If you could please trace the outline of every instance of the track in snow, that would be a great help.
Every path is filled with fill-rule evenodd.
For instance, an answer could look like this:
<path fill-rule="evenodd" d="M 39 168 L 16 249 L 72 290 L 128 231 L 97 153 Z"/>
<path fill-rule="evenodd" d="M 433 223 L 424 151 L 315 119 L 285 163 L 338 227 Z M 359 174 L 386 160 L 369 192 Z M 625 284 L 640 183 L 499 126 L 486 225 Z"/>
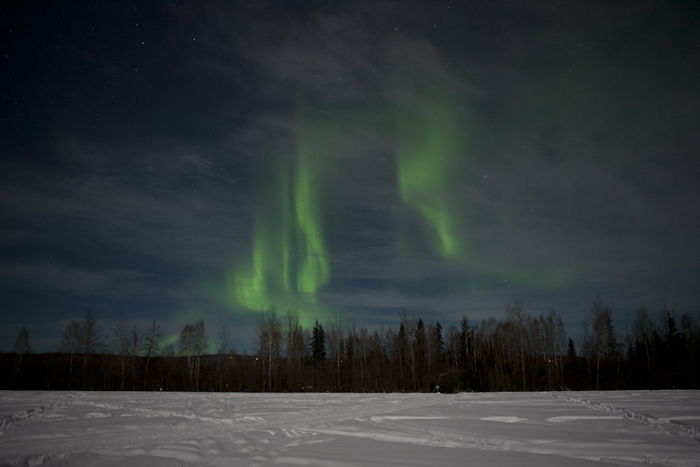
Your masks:
<path fill-rule="evenodd" d="M 10 416 L 5 418 L 0 421 L 0 436 L 4 435 L 5 431 L 14 427 L 31 421 L 43 419 L 48 415 L 54 413 L 72 403 L 77 399 L 81 397 L 81 393 L 74 393 L 64 399 L 46 406 L 44 405 L 25 411 L 15 413 Z"/>
<path fill-rule="evenodd" d="M 574 404 L 592 409 L 598 411 L 618 414 L 632 420 L 647 424 L 656 428 L 660 428 L 672 434 L 692 437 L 699 441 L 698 436 L 700 433 L 700 424 L 687 422 L 679 422 L 686 417 L 679 417 L 675 419 L 665 418 L 657 418 L 652 415 L 639 413 L 632 410 L 608 404 L 595 402 L 587 399 L 562 396 L 550 393 L 554 397 L 563 399 Z M 687 417 L 690 420 L 700 420 L 700 417 Z"/>
<path fill-rule="evenodd" d="M 382 400 L 372 403 L 332 409 L 321 407 L 294 412 L 283 412 L 268 416 L 245 415 L 240 417 L 220 418 L 199 415 L 190 411 L 176 411 L 145 407 L 136 407 L 132 412 L 146 418 L 155 418 L 182 419 L 197 423 L 191 424 L 175 421 L 168 423 L 169 429 L 152 432 L 140 432 L 134 435 L 108 436 L 99 439 L 73 440 L 61 439 L 59 443 L 45 442 L 28 446 L 4 447 L 3 457 L 18 459 L 30 459 L 42 456 L 46 459 L 70 456 L 81 452 L 133 449 L 149 445 L 172 445 L 187 439 L 215 438 L 224 435 L 241 434 L 272 429 L 279 429 L 286 433 L 295 433 L 295 428 L 310 425 L 316 425 L 341 422 L 347 419 L 361 418 L 383 413 L 390 413 L 443 403 L 455 396 L 436 394 L 431 399 L 387 396 L 388 401 Z M 21 422 L 39 421 L 46 413 L 55 412 L 67 406 L 82 395 L 78 393 L 47 408 L 42 407 L 10 418 L 8 426 Z M 91 403 L 87 400 L 83 400 L 83 404 L 105 409 L 104 404 Z M 188 398 L 196 399 L 199 394 L 187 394 Z M 111 408 L 123 409 L 122 406 L 112 404 Z M 86 415 L 99 414 L 103 412 L 91 412 Z M 87 418 L 102 418 L 93 415 Z M 87 399 L 91 393 L 84 393 Z"/>
<path fill-rule="evenodd" d="M 671 467 L 700 466 L 700 447 L 689 430 L 676 437 L 666 432 L 680 421 L 694 427 L 700 417 L 700 391 L 673 392 L 611 393 L 590 392 L 572 393 L 368 394 L 116 393 L 46 393 L 0 392 L 0 413 L 4 414 L 4 435 L 0 437 L 0 464 L 24 466 L 43 463 L 81 467 L 93 465 L 147 467 L 203 465 L 300 465 L 373 466 L 391 459 L 395 465 L 410 466 L 434 465 L 462 467 L 468 457 L 470 466 L 535 465 L 539 467 L 623 465 L 655 465 Z M 650 419 L 658 423 L 643 422 L 639 413 Z"/>

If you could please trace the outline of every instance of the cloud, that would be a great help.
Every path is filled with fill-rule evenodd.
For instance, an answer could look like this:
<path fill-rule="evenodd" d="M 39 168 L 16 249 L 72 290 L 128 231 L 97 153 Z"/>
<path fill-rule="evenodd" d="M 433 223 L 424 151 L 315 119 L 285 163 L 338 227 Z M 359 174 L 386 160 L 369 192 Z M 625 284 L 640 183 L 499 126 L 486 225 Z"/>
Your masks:
<path fill-rule="evenodd" d="M 230 167 L 201 154 L 207 152 L 173 144 L 152 147 L 108 146 L 70 140 L 62 148 L 66 163 L 73 166 L 66 172 L 52 173 L 37 169 L 30 178 L 10 180 L 3 184 L 1 199 L 3 212 L 18 224 L 34 224 L 33 232 L 54 243 L 66 242 L 90 245 L 99 248 L 95 243 L 103 241 L 108 245 L 141 255 L 193 266 L 219 263 L 222 255 L 228 255 L 238 239 L 244 236 L 240 230 L 246 196 L 242 191 L 237 177 L 228 171 Z"/>
<path fill-rule="evenodd" d="M 115 296 L 126 297 L 141 296 L 164 291 L 154 289 L 150 284 L 153 278 L 141 271 L 122 269 L 101 269 L 63 265 L 59 263 L 36 259 L 37 260 L 7 261 L 0 264 L 0 280 L 5 288 L 45 289 L 69 293 L 80 296 Z"/>

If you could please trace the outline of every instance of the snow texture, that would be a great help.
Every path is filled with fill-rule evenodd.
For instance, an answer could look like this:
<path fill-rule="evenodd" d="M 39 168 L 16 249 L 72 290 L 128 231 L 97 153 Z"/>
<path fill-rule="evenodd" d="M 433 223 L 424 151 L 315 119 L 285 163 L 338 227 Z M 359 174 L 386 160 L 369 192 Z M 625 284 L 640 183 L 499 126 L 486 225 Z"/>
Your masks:
<path fill-rule="evenodd" d="M 89 466 L 309 466 L 542 466 L 588 466 L 619 465 L 700 466 L 700 391 L 626 391 L 612 392 L 409 394 L 303 394 L 92 392 L 0 392 L 0 465 Z"/>

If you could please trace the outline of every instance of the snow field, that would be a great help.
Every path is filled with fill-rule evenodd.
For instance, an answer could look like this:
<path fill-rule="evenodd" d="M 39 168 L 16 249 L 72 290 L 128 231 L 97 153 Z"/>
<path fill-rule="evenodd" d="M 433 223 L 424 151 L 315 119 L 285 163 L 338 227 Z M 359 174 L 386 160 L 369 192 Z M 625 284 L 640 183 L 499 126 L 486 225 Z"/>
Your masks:
<path fill-rule="evenodd" d="M 432 466 L 497 465 L 576 466 L 629 465 L 700 466 L 700 391 L 628 391 L 618 392 L 478 393 L 446 394 L 298 394 L 103 392 L 0 392 L 0 465 L 118 466 L 264 466 Z"/>

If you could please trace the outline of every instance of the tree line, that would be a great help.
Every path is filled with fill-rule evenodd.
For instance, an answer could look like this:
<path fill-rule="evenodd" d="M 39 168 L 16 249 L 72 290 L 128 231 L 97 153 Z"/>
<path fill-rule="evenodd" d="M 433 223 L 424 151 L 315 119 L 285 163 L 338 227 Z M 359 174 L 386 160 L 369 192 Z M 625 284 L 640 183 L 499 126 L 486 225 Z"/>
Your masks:
<path fill-rule="evenodd" d="M 678 315 L 665 307 L 654 315 L 646 307 L 639 307 L 633 326 L 622 334 L 614 328 L 611 309 L 600 300 L 594 302 L 577 346 L 567 334 L 562 320 L 554 310 L 538 316 L 527 314 L 521 301 L 506 305 L 505 317 L 472 322 L 464 315 L 459 323 L 444 329 L 440 322 L 428 323 L 414 314 L 400 313 L 398 326 L 382 326 L 373 330 L 349 324 L 338 311 L 322 324 L 318 320 L 310 330 L 302 327 L 297 310 L 289 310 L 281 316 L 273 306 L 259 313 L 254 332 L 255 355 L 239 355 L 230 344 L 230 331 L 223 325 L 212 340 L 208 337 L 203 320 L 185 324 L 177 341 L 166 345 L 158 323 L 154 320 L 145 328 L 121 318 L 109 334 L 104 334 L 93 311 L 69 322 L 63 334 L 59 353 L 33 354 L 27 329 L 22 327 L 12 352 L 0 355 L 1 389 L 42 389 L 295 392 L 303 391 L 380 392 L 528 391 L 555 390 L 700 388 L 700 306 L 695 312 Z"/>

